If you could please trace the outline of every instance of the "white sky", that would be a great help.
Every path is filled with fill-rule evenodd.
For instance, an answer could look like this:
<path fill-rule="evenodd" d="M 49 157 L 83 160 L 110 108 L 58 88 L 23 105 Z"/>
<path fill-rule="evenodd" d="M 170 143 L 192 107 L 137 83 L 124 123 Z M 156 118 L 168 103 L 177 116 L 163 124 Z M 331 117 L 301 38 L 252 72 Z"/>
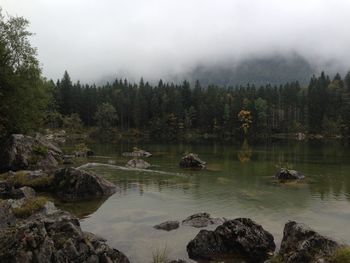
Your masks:
<path fill-rule="evenodd" d="M 0 5 L 5 13 L 26 17 L 31 23 L 30 30 L 36 34 L 32 39 L 33 45 L 37 47 L 44 74 L 48 77 L 55 79 L 60 78 L 66 69 L 74 80 L 79 79 L 83 81 L 97 81 L 106 76 L 131 77 L 137 79 L 141 76 L 151 79 L 158 79 L 169 74 L 182 74 L 199 63 L 211 64 L 229 60 L 237 61 L 247 58 L 296 52 L 307 58 L 320 67 L 332 65 L 344 70 L 350 69 L 350 0 L 132 0 L 0 0 Z"/>

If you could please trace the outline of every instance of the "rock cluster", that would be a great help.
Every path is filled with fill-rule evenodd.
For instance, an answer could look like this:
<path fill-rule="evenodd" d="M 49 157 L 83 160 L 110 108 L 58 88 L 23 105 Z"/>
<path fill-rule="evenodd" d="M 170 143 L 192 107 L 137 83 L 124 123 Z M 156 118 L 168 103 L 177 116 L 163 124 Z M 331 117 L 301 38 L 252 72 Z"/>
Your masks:
<path fill-rule="evenodd" d="M 182 222 L 183 225 L 186 225 L 198 228 L 207 227 L 208 225 L 217 224 L 223 223 L 223 219 L 219 218 L 212 218 L 210 214 L 206 213 L 196 213 L 198 214 L 194 214 L 188 217 L 184 220 Z"/>
<path fill-rule="evenodd" d="M 281 181 L 295 180 L 299 180 L 304 179 L 304 175 L 303 175 L 299 172 L 298 171 L 284 168 L 282 168 L 275 174 L 275 178 Z"/>
<path fill-rule="evenodd" d="M 149 163 L 141 159 L 132 159 L 127 162 L 126 167 L 130 168 L 147 169 L 151 166 Z"/>
<path fill-rule="evenodd" d="M 57 167 L 62 160 L 63 156 L 62 151 L 51 143 L 47 141 L 41 137 L 35 138 L 28 136 L 20 134 L 13 134 L 7 141 L 3 147 L 3 149 L 0 154 L 0 171 L 6 171 L 10 170 L 14 171 L 21 170 L 29 168 L 40 168 L 45 170 Z"/>
<path fill-rule="evenodd" d="M 206 167 L 206 162 L 202 161 L 198 156 L 198 155 L 193 153 L 189 153 L 182 158 L 179 164 L 180 167 L 183 168 L 203 169 L 207 168 Z"/>
<path fill-rule="evenodd" d="M 0 256 L 1 262 L 7 263 L 24 262 L 36 262 L 40 263 L 53 262 L 61 263 L 70 262 L 100 262 L 129 263 L 128 259 L 124 254 L 117 250 L 109 247 L 104 240 L 90 233 L 82 232 L 78 219 L 66 212 L 56 209 L 53 204 L 49 202 L 39 211 L 24 219 L 18 218 L 14 215 L 13 210 L 21 201 L 7 200 L 0 203 Z"/>

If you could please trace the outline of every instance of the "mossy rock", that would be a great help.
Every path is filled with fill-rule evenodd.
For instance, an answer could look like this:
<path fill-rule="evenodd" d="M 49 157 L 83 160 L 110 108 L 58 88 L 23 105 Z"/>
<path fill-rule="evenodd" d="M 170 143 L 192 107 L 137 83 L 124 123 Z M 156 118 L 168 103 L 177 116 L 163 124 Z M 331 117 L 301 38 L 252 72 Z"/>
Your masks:
<path fill-rule="evenodd" d="M 21 218 L 26 218 L 33 214 L 34 213 L 39 211 L 44 208 L 44 207 L 48 200 L 46 198 L 42 197 L 34 197 L 36 198 L 27 199 L 21 206 L 14 208 L 12 208 L 12 210 L 15 216 Z"/>
<path fill-rule="evenodd" d="M 40 189 L 45 188 L 51 186 L 51 185 L 53 181 L 53 176 L 48 176 L 50 175 L 43 174 L 39 176 L 34 176 L 30 173 L 32 172 L 24 171 L 19 171 L 7 176 L 7 181 L 11 183 L 14 187 L 18 188 L 19 187 L 27 186 L 31 187 L 35 189 Z"/>

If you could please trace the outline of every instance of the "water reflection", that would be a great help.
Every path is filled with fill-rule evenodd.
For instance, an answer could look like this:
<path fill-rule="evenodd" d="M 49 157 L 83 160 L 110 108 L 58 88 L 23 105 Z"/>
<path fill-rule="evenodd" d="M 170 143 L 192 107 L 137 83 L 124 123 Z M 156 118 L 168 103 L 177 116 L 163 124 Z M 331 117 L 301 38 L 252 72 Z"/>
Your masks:
<path fill-rule="evenodd" d="M 187 258 L 185 245 L 198 233 L 198 229 L 181 227 L 170 234 L 154 230 L 151 226 L 167 220 L 181 220 L 196 212 L 208 212 L 215 216 L 230 218 L 249 217 L 255 220 L 275 235 L 277 243 L 281 240 L 283 225 L 289 220 L 297 220 L 311 225 L 322 233 L 350 242 L 350 231 L 348 224 L 350 217 L 350 150 L 340 143 L 284 141 L 250 145 L 245 141 L 242 145 L 213 144 L 146 144 L 138 146 L 151 152 L 153 156 L 146 160 L 153 165 L 153 169 L 168 172 L 163 174 L 157 173 L 111 169 L 107 167 L 93 167 L 92 170 L 117 184 L 122 190 L 108 199 L 72 205 L 71 211 L 83 217 L 82 225 L 84 229 L 105 236 L 113 246 L 125 252 L 133 262 L 151 261 L 151 252 L 167 243 L 171 250 L 169 256 L 173 258 Z M 126 142 L 118 145 L 90 145 L 98 155 L 110 156 L 119 166 L 125 164 L 128 159 L 122 156 L 122 152 L 129 151 L 135 144 Z M 288 163 L 305 175 L 306 181 L 288 184 L 279 184 L 273 178 L 278 163 Z M 196 153 L 209 164 L 206 171 L 183 171 L 178 166 L 179 161 L 185 151 Z M 108 163 L 106 158 L 95 158 L 94 162 Z M 175 176 L 180 173 L 185 176 Z"/>

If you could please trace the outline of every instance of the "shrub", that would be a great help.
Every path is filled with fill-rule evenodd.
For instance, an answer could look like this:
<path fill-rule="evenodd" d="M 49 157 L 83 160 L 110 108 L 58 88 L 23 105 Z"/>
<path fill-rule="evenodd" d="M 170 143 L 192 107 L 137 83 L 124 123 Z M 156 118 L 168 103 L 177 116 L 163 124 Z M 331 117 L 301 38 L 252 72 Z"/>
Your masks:
<path fill-rule="evenodd" d="M 166 263 L 168 262 L 167 253 L 167 249 L 166 247 L 162 250 L 157 249 L 154 253 L 153 251 L 153 263 Z"/>

